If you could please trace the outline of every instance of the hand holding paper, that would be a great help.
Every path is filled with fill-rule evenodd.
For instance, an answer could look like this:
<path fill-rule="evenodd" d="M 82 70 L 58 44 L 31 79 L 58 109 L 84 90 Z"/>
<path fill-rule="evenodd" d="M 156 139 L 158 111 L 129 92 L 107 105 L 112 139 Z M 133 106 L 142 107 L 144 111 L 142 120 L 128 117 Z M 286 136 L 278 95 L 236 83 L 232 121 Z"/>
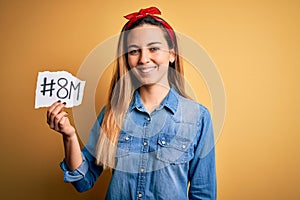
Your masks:
<path fill-rule="evenodd" d="M 73 136 L 75 133 L 75 128 L 72 126 L 68 117 L 68 113 L 64 111 L 65 104 L 60 102 L 56 102 L 52 104 L 47 111 L 47 122 L 50 128 L 54 130 L 63 134 L 64 136 L 69 137 Z"/>

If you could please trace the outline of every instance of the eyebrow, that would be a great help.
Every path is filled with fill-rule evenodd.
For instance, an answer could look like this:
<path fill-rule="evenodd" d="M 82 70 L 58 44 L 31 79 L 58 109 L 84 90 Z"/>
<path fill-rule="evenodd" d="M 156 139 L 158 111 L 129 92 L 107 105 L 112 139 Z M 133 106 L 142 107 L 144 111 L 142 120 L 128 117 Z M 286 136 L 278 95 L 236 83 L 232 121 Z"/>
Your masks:
<path fill-rule="evenodd" d="M 163 44 L 160 42 L 151 42 L 146 45 L 149 46 L 156 44 Z M 128 48 L 139 48 L 139 46 L 135 44 L 131 44 L 133 45 L 129 45 Z"/>

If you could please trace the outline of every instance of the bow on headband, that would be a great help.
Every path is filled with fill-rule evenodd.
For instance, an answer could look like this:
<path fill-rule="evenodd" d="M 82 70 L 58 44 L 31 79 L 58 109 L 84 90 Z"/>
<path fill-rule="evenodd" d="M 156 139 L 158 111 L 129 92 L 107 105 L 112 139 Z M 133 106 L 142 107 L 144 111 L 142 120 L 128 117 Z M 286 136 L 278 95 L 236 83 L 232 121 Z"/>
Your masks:
<path fill-rule="evenodd" d="M 125 16 L 123 16 L 131 22 L 129 23 L 132 23 L 137 20 L 146 16 L 149 15 L 157 14 L 160 15 L 161 13 L 159 9 L 155 7 L 149 7 L 151 8 L 142 9 L 138 12 L 132 13 Z M 128 26 L 130 26 L 129 24 Z"/>
<path fill-rule="evenodd" d="M 138 20 L 147 16 L 149 16 L 151 17 L 162 24 L 165 28 L 172 40 L 174 40 L 175 37 L 174 34 L 172 27 L 166 22 L 162 19 L 156 16 L 154 16 L 155 14 L 160 15 L 161 13 L 159 9 L 155 7 L 151 7 L 143 9 L 142 10 L 141 8 L 139 12 L 135 12 L 127 15 L 125 16 L 124 17 L 130 21 L 127 24 L 125 29 L 128 30 L 131 25 Z"/>

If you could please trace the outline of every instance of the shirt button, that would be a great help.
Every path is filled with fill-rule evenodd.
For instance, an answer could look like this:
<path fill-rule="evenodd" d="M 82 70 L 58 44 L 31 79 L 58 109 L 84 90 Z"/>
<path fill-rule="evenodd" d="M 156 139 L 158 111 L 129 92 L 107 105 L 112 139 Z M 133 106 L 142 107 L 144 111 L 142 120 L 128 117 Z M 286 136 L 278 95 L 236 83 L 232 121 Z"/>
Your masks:
<path fill-rule="evenodd" d="M 126 135 L 125 140 L 128 141 L 129 139 L 128 135 L 127 137 Z"/>
<path fill-rule="evenodd" d="M 138 198 L 141 198 L 143 196 L 140 192 L 138 195 Z"/>
<path fill-rule="evenodd" d="M 146 142 L 144 142 L 143 145 L 145 146 L 149 143 Z"/>
<path fill-rule="evenodd" d="M 140 171 L 141 172 L 143 173 L 145 170 L 144 168 L 141 168 Z"/>
<path fill-rule="evenodd" d="M 164 145 L 166 144 L 166 141 L 164 140 L 163 139 L 161 143 Z"/>
<path fill-rule="evenodd" d="M 186 147 L 186 145 L 182 145 L 182 149 L 185 149 Z"/>
<path fill-rule="evenodd" d="M 151 118 L 149 117 L 145 118 L 148 120 L 146 121 L 151 121 Z"/>

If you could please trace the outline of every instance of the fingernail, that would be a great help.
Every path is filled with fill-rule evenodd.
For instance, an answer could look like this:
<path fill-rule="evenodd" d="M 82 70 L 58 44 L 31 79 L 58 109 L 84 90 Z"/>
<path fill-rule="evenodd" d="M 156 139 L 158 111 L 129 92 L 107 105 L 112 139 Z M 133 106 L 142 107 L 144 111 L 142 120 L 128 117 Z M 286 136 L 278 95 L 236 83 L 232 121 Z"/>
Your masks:
<path fill-rule="evenodd" d="M 59 103 L 62 101 L 60 100 L 56 101 Z"/>
<path fill-rule="evenodd" d="M 64 105 L 66 105 L 66 102 L 63 102 Z"/>

